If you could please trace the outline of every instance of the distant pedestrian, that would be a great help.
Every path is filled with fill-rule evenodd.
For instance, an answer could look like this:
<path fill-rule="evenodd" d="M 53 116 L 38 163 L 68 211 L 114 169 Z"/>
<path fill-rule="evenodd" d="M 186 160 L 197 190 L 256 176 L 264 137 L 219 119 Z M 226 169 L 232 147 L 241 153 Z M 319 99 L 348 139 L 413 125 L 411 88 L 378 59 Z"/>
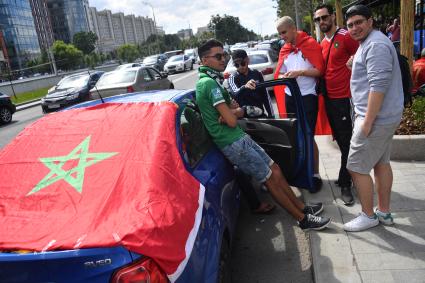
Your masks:
<path fill-rule="evenodd" d="M 391 41 L 380 32 L 373 29 L 373 22 L 370 9 L 363 5 L 355 5 L 348 9 L 346 16 L 348 30 L 353 39 L 359 41 L 360 45 L 354 57 L 351 78 L 351 92 L 356 116 L 347 165 L 350 172 L 362 206 L 362 211 L 359 216 L 344 225 L 345 231 L 361 231 L 376 226 L 380 222 L 387 225 L 394 224 L 390 209 L 390 198 L 393 179 L 392 169 L 390 163 L 390 151 L 393 135 L 401 120 L 403 109 L 403 91 L 401 75 L 397 53 Z M 373 199 L 374 183 L 369 173 L 374 169 L 375 185 L 378 197 L 377 209 L 373 210 Z"/>
<path fill-rule="evenodd" d="M 423 48 L 421 54 L 421 58 L 415 61 L 413 65 L 413 79 L 414 87 L 413 91 L 417 91 L 421 86 L 425 84 L 425 48 Z"/>
<path fill-rule="evenodd" d="M 355 53 L 359 45 L 348 33 L 347 30 L 337 27 L 335 21 L 335 16 L 333 7 L 329 4 L 321 4 L 315 9 L 314 20 L 326 37 L 321 41 L 322 50 L 322 54 L 325 66 L 324 77 L 326 84 L 326 92 L 323 94 L 325 98 L 326 112 L 332 129 L 333 135 L 338 144 L 341 154 L 341 163 L 337 183 L 341 188 L 341 198 L 346 205 L 350 205 L 354 203 L 354 199 L 351 190 L 351 176 L 346 168 L 352 132 L 350 83 L 351 71 L 346 64 Z"/>
<path fill-rule="evenodd" d="M 395 42 L 400 40 L 400 30 L 399 19 L 397 18 L 395 18 L 392 25 L 388 26 L 387 31 L 387 33 L 391 34 L 390 37 L 391 41 Z"/>

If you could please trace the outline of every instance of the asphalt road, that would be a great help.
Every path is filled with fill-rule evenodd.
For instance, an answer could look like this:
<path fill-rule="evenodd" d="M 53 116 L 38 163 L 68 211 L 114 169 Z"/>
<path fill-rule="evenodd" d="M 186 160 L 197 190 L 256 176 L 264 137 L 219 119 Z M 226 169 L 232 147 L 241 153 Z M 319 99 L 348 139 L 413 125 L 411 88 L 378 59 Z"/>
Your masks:
<path fill-rule="evenodd" d="M 236 236 L 232 246 L 232 283 L 287 283 L 291 282 L 304 283 L 313 282 L 308 234 L 306 234 L 296 227 L 296 223 L 288 213 L 278 206 L 271 215 L 256 215 L 251 213 L 246 203 L 242 198 L 241 207 Z M 2 148 L 12 140 L 25 127 L 43 116 L 40 105 L 14 113 L 12 124 L 0 126 L 0 148 Z M 196 70 L 168 76 L 173 82 L 176 89 L 193 89 L 198 78 Z M 262 199 L 273 203 L 269 194 L 257 188 L 258 196 Z"/>

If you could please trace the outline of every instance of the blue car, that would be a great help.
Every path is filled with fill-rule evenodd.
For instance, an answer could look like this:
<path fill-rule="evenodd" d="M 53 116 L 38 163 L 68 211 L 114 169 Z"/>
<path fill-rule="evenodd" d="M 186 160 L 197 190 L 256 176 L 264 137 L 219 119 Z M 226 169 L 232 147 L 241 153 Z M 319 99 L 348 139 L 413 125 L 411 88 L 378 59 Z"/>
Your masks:
<path fill-rule="evenodd" d="M 213 143 L 204 126 L 196 103 L 194 90 L 167 90 L 127 94 L 104 99 L 104 103 L 122 103 L 171 101 L 179 106 L 175 117 L 176 137 L 179 153 L 187 171 L 197 179 L 205 188 L 205 194 L 200 225 L 190 256 L 184 268 L 177 278 L 171 280 L 177 282 L 231 282 L 230 261 L 230 251 L 235 232 L 240 200 L 240 194 L 233 167 Z M 67 282 L 71 283 L 88 282 L 167 282 L 171 278 L 166 278 L 162 270 L 150 262 L 149 258 L 126 249 L 122 246 L 40 252 L 18 251 L 0 251 L 0 282 L 29 282 L 33 283 L 50 282 Z M 264 148 L 279 165 L 290 184 L 309 189 L 312 185 L 312 145 L 306 135 L 308 130 L 302 108 L 298 87 L 293 79 L 284 79 L 267 85 L 285 84 L 290 87 L 296 98 L 299 109 L 298 118 L 278 119 L 245 119 L 240 121 L 240 125 Z M 100 100 L 87 102 L 68 108 L 72 109 L 96 106 L 102 103 Z"/>

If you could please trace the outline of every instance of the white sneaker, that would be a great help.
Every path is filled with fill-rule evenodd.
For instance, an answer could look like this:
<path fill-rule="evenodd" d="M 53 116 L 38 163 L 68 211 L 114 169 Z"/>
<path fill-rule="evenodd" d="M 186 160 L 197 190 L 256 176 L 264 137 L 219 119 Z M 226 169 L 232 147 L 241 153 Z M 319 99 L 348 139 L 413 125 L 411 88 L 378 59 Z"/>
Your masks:
<path fill-rule="evenodd" d="M 394 224 L 394 220 L 390 212 L 386 213 L 382 212 L 377 208 L 375 210 L 375 214 L 377 215 L 379 222 L 385 225 L 392 225 Z"/>
<path fill-rule="evenodd" d="M 343 228 L 345 231 L 352 232 L 356 232 L 365 230 L 373 227 L 378 225 L 379 223 L 378 217 L 374 214 L 372 218 L 368 217 L 364 212 L 361 212 L 358 217 L 345 224 L 344 224 Z"/>

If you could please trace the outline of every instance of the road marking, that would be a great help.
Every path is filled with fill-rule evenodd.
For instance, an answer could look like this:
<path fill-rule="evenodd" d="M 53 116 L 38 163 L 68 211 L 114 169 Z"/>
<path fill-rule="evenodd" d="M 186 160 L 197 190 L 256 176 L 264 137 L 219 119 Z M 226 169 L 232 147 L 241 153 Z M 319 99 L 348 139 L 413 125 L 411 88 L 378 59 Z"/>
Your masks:
<path fill-rule="evenodd" d="M 184 79 L 193 75 L 194 74 L 196 74 L 196 72 L 197 71 L 194 70 L 190 71 L 190 73 L 184 76 L 178 78 L 174 80 L 173 78 L 172 80 L 173 84 L 174 83 Z"/>

